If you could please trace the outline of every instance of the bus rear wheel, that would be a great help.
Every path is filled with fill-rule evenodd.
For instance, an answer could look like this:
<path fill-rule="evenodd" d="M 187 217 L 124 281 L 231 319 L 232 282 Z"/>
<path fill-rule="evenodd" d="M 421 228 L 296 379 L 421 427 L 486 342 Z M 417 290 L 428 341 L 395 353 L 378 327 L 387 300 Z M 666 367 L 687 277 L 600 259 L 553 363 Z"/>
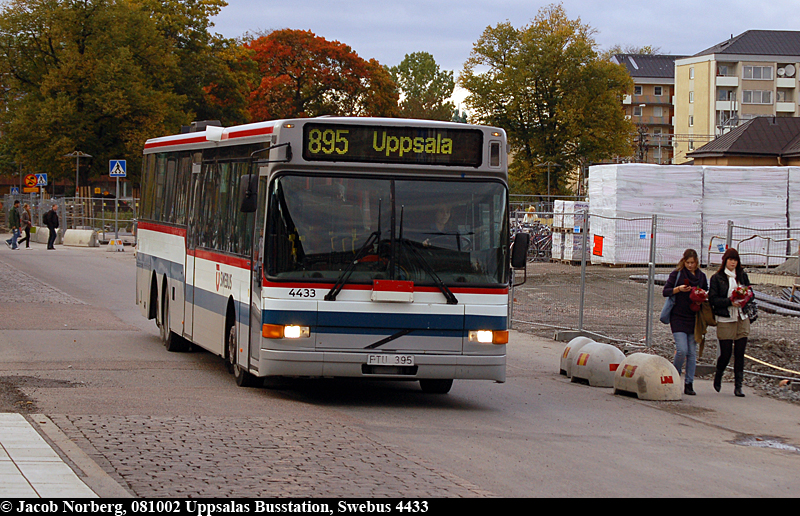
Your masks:
<path fill-rule="evenodd" d="M 420 385 L 423 392 L 431 394 L 447 394 L 450 390 L 453 383 L 453 379 L 419 379 Z"/>
<path fill-rule="evenodd" d="M 159 327 L 161 340 L 168 352 L 184 352 L 188 349 L 187 341 L 170 330 L 170 320 L 169 299 L 165 293 L 162 312 L 161 323 Z"/>

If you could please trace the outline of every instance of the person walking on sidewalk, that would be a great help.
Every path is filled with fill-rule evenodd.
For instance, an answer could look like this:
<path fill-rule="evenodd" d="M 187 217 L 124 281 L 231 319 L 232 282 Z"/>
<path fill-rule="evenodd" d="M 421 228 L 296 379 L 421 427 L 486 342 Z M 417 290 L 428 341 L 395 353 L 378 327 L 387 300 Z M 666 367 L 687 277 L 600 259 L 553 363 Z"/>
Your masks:
<path fill-rule="evenodd" d="M 30 232 L 32 225 L 31 221 L 31 217 L 30 206 L 26 202 L 23 206 L 21 214 L 21 224 L 20 229 L 25 232 L 25 237 L 18 241 L 18 246 L 22 247 L 21 246 L 24 241 L 26 245 L 26 249 L 30 249 Z"/>
<path fill-rule="evenodd" d="M 686 249 L 676 268 L 668 277 L 663 292 L 664 297 L 674 296 L 675 303 L 670 315 L 670 328 L 675 341 L 676 351 L 673 364 L 680 375 L 685 362 L 686 368 L 684 387 L 684 393 L 688 395 L 695 395 L 693 388 L 693 381 L 696 368 L 697 344 L 694 337 L 697 312 L 691 308 L 690 292 L 695 288 L 699 288 L 705 291 L 709 289 L 707 277 L 699 268 L 699 261 L 697 253 L 694 249 Z"/>
<path fill-rule="evenodd" d="M 54 250 L 54 243 L 57 235 L 56 231 L 59 226 L 59 220 L 57 212 L 58 208 L 57 204 L 53 204 L 51 210 L 47 212 L 44 216 L 43 221 L 49 229 L 49 233 L 47 247 L 48 250 Z"/>
<path fill-rule="evenodd" d="M 742 390 L 745 352 L 750 329 L 750 322 L 748 316 L 742 311 L 743 302 L 731 300 L 733 293 L 740 286 L 750 287 L 750 280 L 742 267 L 738 251 L 730 248 L 723 254 L 722 263 L 718 271 L 711 277 L 709 295 L 709 299 L 717 321 L 717 334 L 720 346 L 720 355 L 717 362 L 713 386 L 718 393 L 721 389 L 722 377 L 732 355 L 734 359 L 734 394 L 738 397 L 744 397 Z"/>
<path fill-rule="evenodd" d="M 18 249 L 18 241 L 20 233 L 20 229 L 21 219 L 19 209 L 20 200 L 15 200 L 12 207 L 9 211 L 9 226 L 12 231 L 12 237 L 6 241 L 7 246 L 14 250 Z"/>

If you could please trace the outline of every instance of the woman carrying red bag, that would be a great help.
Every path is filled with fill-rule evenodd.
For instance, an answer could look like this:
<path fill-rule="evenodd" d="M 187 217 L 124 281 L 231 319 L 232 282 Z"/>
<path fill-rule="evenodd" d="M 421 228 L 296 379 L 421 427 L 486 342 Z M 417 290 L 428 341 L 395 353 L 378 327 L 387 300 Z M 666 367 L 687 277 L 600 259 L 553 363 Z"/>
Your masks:
<path fill-rule="evenodd" d="M 697 253 L 694 249 L 686 249 L 675 270 L 669 275 L 663 291 L 663 297 L 674 296 L 675 303 L 670 314 L 670 328 L 675 341 L 676 351 L 673 364 L 680 375 L 685 362 L 686 370 L 684 385 L 684 393 L 688 395 L 695 395 L 693 388 L 693 383 L 696 366 L 697 350 L 697 344 L 694 337 L 696 314 L 700 307 L 699 303 L 705 300 L 705 292 L 708 288 L 708 281 L 706 276 L 699 268 L 699 261 Z"/>
<path fill-rule="evenodd" d="M 730 248 L 723 254 L 722 263 L 718 271 L 711 277 L 709 294 L 709 298 L 717 323 L 717 334 L 720 346 L 720 355 L 717 362 L 715 378 L 713 383 L 715 391 L 720 392 L 722 377 L 733 353 L 734 360 L 734 394 L 738 397 L 744 397 L 742 390 L 745 351 L 750 329 L 750 320 L 742 309 L 752 296 L 749 279 L 741 265 L 738 251 Z"/>

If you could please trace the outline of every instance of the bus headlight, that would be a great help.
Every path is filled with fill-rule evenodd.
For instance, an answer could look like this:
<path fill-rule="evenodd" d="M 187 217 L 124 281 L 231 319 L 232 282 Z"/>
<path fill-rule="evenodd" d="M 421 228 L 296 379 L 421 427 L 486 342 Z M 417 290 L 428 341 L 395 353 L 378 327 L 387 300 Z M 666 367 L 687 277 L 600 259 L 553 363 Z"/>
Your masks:
<path fill-rule="evenodd" d="M 469 341 L 482 343 L 503 344 L 508 344 L 508 330 L 478 330 L 469 332 Z"/>
<path fill-rule="evenodd" d="M 306 326 L 286 325 L 264 324 L 262 327 L 262 335 L 264 338 L 275 339 L 280 339 L 284 338 L 291 339 L 307 338 L 310 337 L 310 328 Z"/>

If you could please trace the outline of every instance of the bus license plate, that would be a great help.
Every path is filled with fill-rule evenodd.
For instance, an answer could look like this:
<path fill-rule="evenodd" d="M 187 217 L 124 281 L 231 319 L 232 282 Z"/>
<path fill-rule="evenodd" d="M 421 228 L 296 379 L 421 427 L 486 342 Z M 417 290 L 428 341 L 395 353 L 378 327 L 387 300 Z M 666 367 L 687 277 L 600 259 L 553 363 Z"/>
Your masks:
<path fill-rule="evenodd" d="M 367 365 L 393 366 L 414 366 L 414 355 L 389 355 L 379 354 L 377 355 L 368 355 Z"/>

